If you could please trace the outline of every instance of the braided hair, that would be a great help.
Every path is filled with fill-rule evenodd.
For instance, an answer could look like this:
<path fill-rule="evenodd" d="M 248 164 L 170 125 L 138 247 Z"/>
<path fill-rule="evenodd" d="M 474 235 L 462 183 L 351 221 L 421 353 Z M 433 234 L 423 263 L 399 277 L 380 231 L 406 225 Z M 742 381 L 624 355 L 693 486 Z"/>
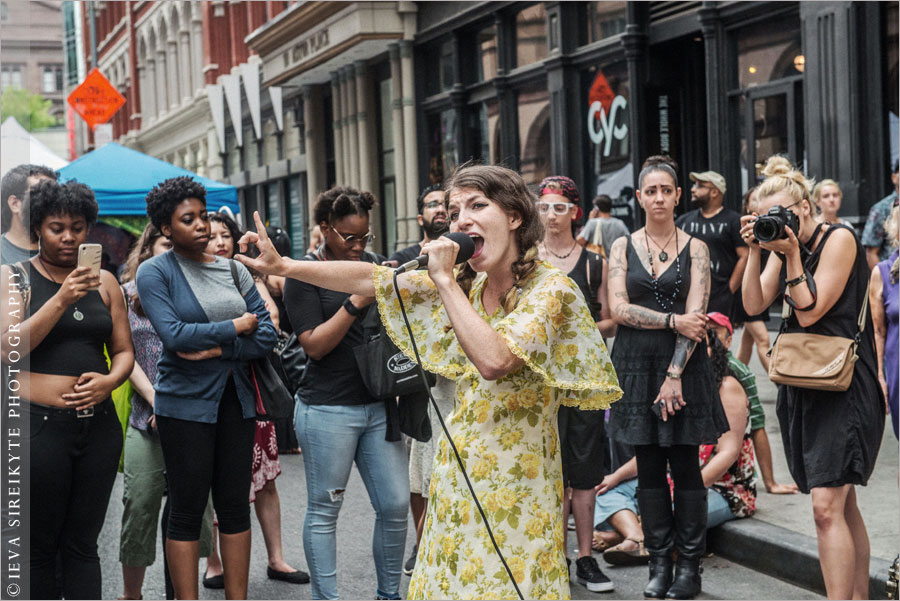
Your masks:
<path fill-rule="evenodd" d="M 514 310 L 518 302 L 523 283 L 533 274 L 537 266 L 538 255 L 537 244 L 544 236 L 544 229 L 539 217 L 536 206 L 537 198 L 528 188 L 520 174 L 507 168 L 499 166 L 474 164 L 466 164 L 457 168 L 445 184 L 445 199 L 448 203 L 451 192 L 455 190 L 468 189 L 477 190 L 507 213 L 519 215 L 521 223 L 515 234 L 518 256 L 511 267 L 515 283 L 500 297 L 501 304 L 507 314 Z M 458 272 L 457 282 L 468 296 L 476 273 L 467 262 Z"/>

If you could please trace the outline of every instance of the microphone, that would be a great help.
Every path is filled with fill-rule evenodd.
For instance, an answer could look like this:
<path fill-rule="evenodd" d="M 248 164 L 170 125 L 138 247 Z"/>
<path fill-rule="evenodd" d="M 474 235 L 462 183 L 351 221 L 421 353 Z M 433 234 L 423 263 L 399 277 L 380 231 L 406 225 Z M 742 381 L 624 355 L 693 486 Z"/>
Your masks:
<path fill-rule="evenodd" d="M 443 236 L 448 238 L 459 245 L 459 248 L 456 259 L 455 264 L 460 264 L 470 259 L 475 251 L 475 244 L 469 236 L 463 233 L 457 232 L 443 234 Z M 423 254 L 416 258 L 403 264 L 396 269 L 397 275 L 410 270 L 415 270 L 427 266 L 428 260 L 428 254 Z"/>

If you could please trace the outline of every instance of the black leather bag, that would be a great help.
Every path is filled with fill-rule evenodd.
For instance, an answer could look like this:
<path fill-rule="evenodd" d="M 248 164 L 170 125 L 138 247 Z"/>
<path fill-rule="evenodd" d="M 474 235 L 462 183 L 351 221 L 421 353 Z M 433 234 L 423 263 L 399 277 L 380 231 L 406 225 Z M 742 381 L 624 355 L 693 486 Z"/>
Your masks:
<path fill-rule="evenodd" d="M 306 372 L 308 358 L 296 335 L 292 334 L 280 338 L 271 357 L 272 362 L 288 391 L 293 395 L 298 390 Z"/>
<path fill-rule="evenodd" d="M 394 398 L 398 396 L 427 392 L 416 364 L 404 355 L 392 341 L 384 329 L 377 311 L 377 307 L 372 305 L 364 319 L 363 326 L 366 338 L 364 343 L 354 348 L 355 358 L 363 380 L 369 392 L 373 397 L 381 400 Z M 429 387 L 435 385 L 435 375 L 426 372 Z"/>
<path fill-rule="evenodd" d="M 249 361 L 252 377 L 256 385 L 257 407 L 262 406 L 266 414 L 258 414 L 257 419 L 270 421 L 292 417 L 294 404 L 292 395 L 288 390 L 278 373 L 273 366 L 268 356 Z M 231 273 L 235 287 L 241 292 L 240 283 L 236 263 L 231 259 L 230 264 Z"/>

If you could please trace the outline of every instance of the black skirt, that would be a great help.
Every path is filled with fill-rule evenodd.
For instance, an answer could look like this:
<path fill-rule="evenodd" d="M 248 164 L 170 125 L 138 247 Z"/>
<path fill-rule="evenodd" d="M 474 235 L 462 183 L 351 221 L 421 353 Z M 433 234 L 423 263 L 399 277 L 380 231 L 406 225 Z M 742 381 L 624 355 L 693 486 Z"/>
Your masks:
<path fill-rule="evenodd" d="M 674 350 L 676 334 L 665 330 L 638 330 L 620 324 L 614 344 L 611 358 L 624 394 L 622 399 L 612 405 L 610 411 L 609 436 L 616 441 L 632 445 L 658 445 L 662 446 L 712 444 L 729 428 L 708 357 L 705 343 L 698 344 L 682 375 L 682 397 L 687 404 L 664 423 L 650 409 L 665 379 Z"/>

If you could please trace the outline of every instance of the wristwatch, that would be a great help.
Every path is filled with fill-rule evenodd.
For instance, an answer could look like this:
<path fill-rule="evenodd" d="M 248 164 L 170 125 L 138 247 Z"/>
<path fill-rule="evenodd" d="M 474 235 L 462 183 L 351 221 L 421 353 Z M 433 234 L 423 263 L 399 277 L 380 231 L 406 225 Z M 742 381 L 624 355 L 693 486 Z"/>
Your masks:
<path fill-rule="evenodd" d="M 359 317 L 362 311 L 351 302 L 350 297 L 347 297 L 342 304 L 343 308 L 353 317 Z"/>

